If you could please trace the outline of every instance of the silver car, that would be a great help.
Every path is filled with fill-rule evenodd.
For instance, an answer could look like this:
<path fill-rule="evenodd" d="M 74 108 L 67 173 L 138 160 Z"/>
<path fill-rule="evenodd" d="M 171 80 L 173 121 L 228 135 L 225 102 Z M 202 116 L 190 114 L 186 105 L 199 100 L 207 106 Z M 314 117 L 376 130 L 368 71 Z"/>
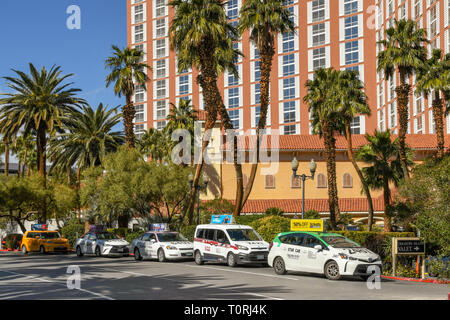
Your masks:
<path fill-rule="evenodd" d="M 193 243 L 189 241 L 181 234 L 177 232 L 147 232 L 140 237 L 132 241 L 130 250 L 134 253 L 135 260 L 140 261 L 144 259 L 158 259 L 158 261 L 163 262 L 169 260 L 193 259 Z"/>
<path fill-rule="evenodd" d="M 84 235 L 76 241 L 76 250 L 77 256 L 81 257 L 85 254 L 94 254 L 97 256 L 129 256 L 129 243 L 116 235 L 108 232 L 94 232 L 90 231 Z"/>

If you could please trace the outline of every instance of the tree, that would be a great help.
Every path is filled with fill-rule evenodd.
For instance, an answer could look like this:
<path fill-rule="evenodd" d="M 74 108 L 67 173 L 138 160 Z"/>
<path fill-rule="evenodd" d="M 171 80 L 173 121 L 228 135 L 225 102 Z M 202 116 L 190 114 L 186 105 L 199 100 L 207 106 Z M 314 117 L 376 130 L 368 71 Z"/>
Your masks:
<path fill-rule="evenodd" d="M 141 155 L 150 157 L 152 161 L 161 162 L 168 160 L 170 157 L 170 143 L 169 138 L 165 130 L 158 130 L 151 127 L 148 131 L 143 134 L 141 138 L 137 140 L 137 149 Z"/>
<path fill-rule="evenodd" d="M 323 137 L 326 151 L 327 165 L 328 190 L 330 217 L 330 222 L 333 229 L 336 229 L 336 220 L 339 219 L 340 213 L 337 188 L 336 175 L 336 140 L 334 136 L 336 131 L 342 131 L 342 123 L 340 120 L 340 115 L 333 89 L 338 80 L 339 73 L 331 68 L 329 69 L 317 69 L 314 75 L 314 79 L 306 81 L 306 87 L 308 91 L 307 95 L 303 99 L 308 105 L 312 120 L 313 132 Z"/>
<path fill-rule="evenodd" d="M 365 180 L 363 175 L 354 157 L 353 152 L 352 140 L 351 123 L 357 114 L 367 115 L 371 114 L 369 105 L 367 103 L 367 97 L 364 91 L 364 86 L 359 77 L 358 73 L 351 71 L 341 71 L 339 74 L 339 80 L 336 86 L 336 91 L 335 95 L 339 101 L 339 112 L 342 116 L 342 120 L 344 121 L 344 132 L 347 142 L 347 155 L 359 177 L 365 194 L 367 198 L 369 211 L 368 224 L 369 231 L 371 231 L 373 222 L 374 212 L 372 199 L 369 187 Z"/>
<path fill-rule="evenodd" d="M 238 26 L 239 33 L 242 35 L 246 30 L 250 30 L 250 39 L 255 45 L 258 50 L 260 58 L 260 68 L 261 72 L 260 87 L 260 113 L 256 133 L 256 163 L 252 164 L 248 181 L 243 196 L 242 202 L 239 206 L 242 208 L 245 204 L 251 192 L 256 175 L 259 159 L 260 141 L 260 137 L 266 125 L 268 108 L 269 102 L 270 76 L 272 69 L 272 63 L 275 52 L 275 40 L 280 33 L 295 32 L 295 25 L 292 19 L 292 15 L 288 9 L 284 6 L 284 1 L 276 0 L 246 0 L 243 5 L 240 11 L 240 18 Z M 243 182 L 241 179 L 238 188 L 243 188 Z"/>
<path fill-rule="evenodd" d="M 123 95 L 126 99 L 126 103 L 122 110 L 125 132 L 125 138 L 128 148 L 134 148 L 135 143 L 134 128 L 133 124 L 135 116 L 135 108 L 132 100 L 135 90 L 135 85 L 142 86 L 145 91 L 148 78 L 144 69 L 151 70 L 150 66 L 140 61 L 144 57 L 144 52 L 135 48 L 125 48 L 122 50 L 116 46 L 112 45 L 113 54 L 105 62 L 105 67 L 111 70 L 111 73 L 106 76 L 106 87 L 109 87 L 114 82 L 114 92 L 119 98 Z"/>
<path fill-rule="evenodd" d="M 10 154 L 9 141 L 8 136 L 7 138 L 6 135 L 0 143 L 0 154 L 4 154 L 5 161 L 4 172 L 5 176 L 8 176 L 9 174 L 9 160 Z"/>
<path fill-rule="evenodd" d="M 205 127 L 205 136 L 202 143 L 201 157 L 196 165 L 188 212 L 189 223 L 193 223 L 193 213 L 195 198 L 195 191 L 198 185 L 203 164 L 203 154 L 209 143 L 209 133 L 216 123 L 218 110 L 220 110 L 223 123 L 230 124 L 229 117 L 223 105 L 223 101 L 217 86 L 217 80 L 219 75 L 226 70 L 238 76 L 234 62 L 240 52 L 233 48 L 233 41 L 237 40 L 237 33 L 234 27 L 228 23 L 222 0 L 174 0 L 169 3 L 175 10 L 175 15 L 172 20 L 169 32 L 171 47 L 177 54 L 177 65 L 179 71 L 195 68 L 199 70 L 197 80 L 202 88 L 207 116 Z"/>
<path fill-rule="evenodd" d="M 392 141 L 390 131 L 381 132 L 376 130 L 373 135 L 366 134 L 367 144 L 361 147 L 356 158 L 370 165 L 361 169 L 367 183 L 371 188 L 377 190 L 382 188 L 385 208 L 384 227 L 386 232 L 391 232 L 391 206 L 392 200 L 390 186 L 391 183 L 398 187 L 400 181 L 404 178 L 404 173 L 400 159 L 400 154 L 399 139 L 397 138 Z M 407 149 L 407 167 L 412 165 L 411 157 L 409 149 Z"/>
<path fill-rule="evenodd" d="M 17 134 L 23 128 L 25 136 L 35 129 L 36 135 L 37 167 L 43 183 L 43 187 L 46 188 L 46 161 L 47 135 L 55 131 L 57 127 L 62 127 L 62 118 L 69 113 L 74 112 L 80 104 L 85 104 L 84 100 L 76 97 L 76 94 L 82 90 L 68 87 L 73 83 L 62 83 L 74 74 L 61 75 L 62 72 L 59 67 L 54 66 L 48 71 L 43 67 L 40 72 L 30 62 L 30 75 L 18 70 L 12 70 L 17 74 L 17 78 L 9 77 L 5 77 L 8 86 L 14 93 L 3 94 L 7 97 L 0 99 L 0 105 L 3 105 L 0 111 L 0 123 L 1 133 L 5 136 L 11 137 Z M 40 222 L 45 224 L 46 218 L 46 207 L 40 208 Z"/>
<path fill-rule="evenodd" d="M 19 137 L 14 137 L 13 142 L 13 149 L 15 154 L 18 159 L 18 176 L 25 177 L 25 168 L 27 168 L 27 176 L 29 176 L 31 172 L 31 168 L 34 164 L 36 160 L 36 152 L 35 150 L 36 146 L 34 134 L 30 133 L 30 134 L 18 136 Z"/>
<path fill-rule="evenodd" d="M 433 92 L 433 98 L 432 106 L 433 118 L 436 126 L 437 144 L 437 157 L 442 158 L 444 154 L 444 126 L 443 115 L 444 117 L 443 102 L 441 97 L 441 93 L 445 94 L 446 91 L 450 91 L 450 54 L 443 55 L 441 49 L 433 49 L 430 59 L 426 60 L 423 66 L 418 69 L 416 81 L 416 95 L 420 96 L 423 94 L 428 100 L 428 96 Z"/>
<path fill-rule="evenodd" d="M 383 71 L 387 80 L 391 79 L 395 79 L 396 71 L 398 69 L 400 84 L 396 87 L 397 101 L 397 109 L 399 120 L 399 144 L 400 158 L 405 178 L 408 179 L 409 175 L 407 165 L 406 142 L 405 142 L 408 125 L 408 107 L 410 90 L 411 86 L 406 81 L 413 73 L 422 67 L 426 59 L 426 49 L 423 45 L 429 42 L 426 37 L 426 31 L 416 25 L 415 21 L 411 20 L 402 20 L 398 21 L 394 19 L 394 26 L 386 30 L 386 39 L 378 42 L 384 46 L 384 50 L 379 53 L 377 72 Z"/>

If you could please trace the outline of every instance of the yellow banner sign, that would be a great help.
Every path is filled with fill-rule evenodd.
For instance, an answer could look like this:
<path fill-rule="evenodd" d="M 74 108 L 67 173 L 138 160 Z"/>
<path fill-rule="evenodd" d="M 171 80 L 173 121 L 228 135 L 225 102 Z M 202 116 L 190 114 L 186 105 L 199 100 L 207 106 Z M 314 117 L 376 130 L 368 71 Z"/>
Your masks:
<path fill-rule="evenodd" d="M 312 231 L 323 232 L 323 220 L 319 219 L 291 219 L 291 231 Z"/>

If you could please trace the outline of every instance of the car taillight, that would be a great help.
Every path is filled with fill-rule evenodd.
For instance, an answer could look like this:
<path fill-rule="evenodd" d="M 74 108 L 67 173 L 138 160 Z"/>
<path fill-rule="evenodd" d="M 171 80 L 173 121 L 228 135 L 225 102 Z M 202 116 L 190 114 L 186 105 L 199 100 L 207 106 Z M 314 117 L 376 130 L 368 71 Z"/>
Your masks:
<path fill-rule="evenodd" d="M 269 246 L 269 252 L 273 246 L 273 242 L 271 242 Z"/>

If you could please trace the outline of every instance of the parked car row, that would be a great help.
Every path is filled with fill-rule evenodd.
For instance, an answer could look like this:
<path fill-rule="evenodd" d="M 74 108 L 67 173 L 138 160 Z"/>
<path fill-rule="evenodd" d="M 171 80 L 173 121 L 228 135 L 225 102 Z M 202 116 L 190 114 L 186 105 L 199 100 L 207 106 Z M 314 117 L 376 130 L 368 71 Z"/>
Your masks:
<path fill-rule="evenodd" d="M 277 274 L 282 275 L 290 271 L 295 271 L 323 274 L 329 279 L 336 280 L 344 276 L 359 276 L 364 279 L 375 273 L 382 274 L 382 264 L 380 256 L 339 234 L 320 232 L 292 231 L 278 234 L 270 244 L 263 240 L 257 232 L 249 226 L 233 224 L 231 218 L 197 226 L 193 242 L 187 240 L 181 233 L 170 231 L 166 225 L 159 224 L 150 226 L 150 230 L 130 243 L 114 234 L 109 232 L 102 226 L 94 226 L 76 241 L 76 254 L 80 257 L 86 255 L 127 257 L 132 253 L 136 261 L 142 261 L 146 259 L 155 259 L 161 262 L 172 260 L 193 259 L 197 265 L 202 265 L 206 262 L 226 263 L 230 268 L 240 264 L 267 265 L 272 267 Z M 29 252 L 38 251 L 42 253 L 59 251 L 68 252 L 70 247 L 66 239 L 62 239 L 56 231 L 30 231 L 24 234 L 21 251 L 25 254 Z"/>

